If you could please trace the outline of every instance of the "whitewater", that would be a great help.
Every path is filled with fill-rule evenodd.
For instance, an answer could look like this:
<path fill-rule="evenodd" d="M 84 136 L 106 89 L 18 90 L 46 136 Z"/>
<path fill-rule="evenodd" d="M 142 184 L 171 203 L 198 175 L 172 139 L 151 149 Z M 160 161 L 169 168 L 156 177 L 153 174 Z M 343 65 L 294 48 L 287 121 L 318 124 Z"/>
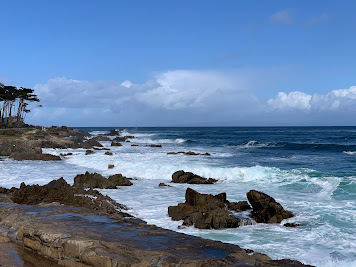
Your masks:
<path fill-rule="evenodd" d="M 111 148 L 112 156 L 103 155 L 105 151 L 98 151 L 91 155 L 85 155 L 85 149 L 45 149 L 44 152 L 57 155 L 70 152 L 74 154 L 55 162 L 25 161 L 20 162 L 4 157 L 0 158 L 0 186 L 5 187 L 19 186 L 22 181 L 28 184 L 45 184 L 62 176 L 71 184 L 75 176 L 86 171 L 100 173 L 106 177 L 118 173 L 134 178 L 132 186 L 100 191 L 128 207 L 130 213 L 152 224 L 175 231 L 239 245 L 268 255 L 274 259 L 288 258 L 318 266 L 356 266 L 356 127 L 245 127 L 231 128 L 215 128 L 125 128 L 122 134 L 136 137 L 128 142 L 123 142 L 121 147 L 111 147 L 109 141 L 100 142 L 106 147 Z M 247 200 L 246 193 L 252 189 L 261 191 L 273 197 L 287 209 L 294 213 L 295 217 L 285 220 L 280 224 L 260 224 L 243 226 L 235 229 L 215 230 L 202 230 L 191 227 L 181 227 L 181 222 L 172 221 L 167 213 L 168 207 L 184 201 L 185 191 L 188 185 L 182 184 L 170 184 L 172 187 L 157 187 L 160 182 L 169 183 L 173 173 L 178 170 L 189 171 L 208 178 L 216 178 L 220 181 L 213 185 L 189 185 L 198 192 L 216 194 L 226 191 L 228 200 L 233 201 Z M 208 153 L 212 156 L 167 155 L 167 152 L 191 151 L 202 154 Z M 81 129 L 96 135 L 109 132 L 110 128 L 90 127 Z M 295 228 L 282 227 L 285 222 L 294 222 L 301 225 Z M 162 148 L 145 146 L 152 144 L 161 144 Z M 114 169 L 108 169 L 109 164 L 115 165 Z"/>

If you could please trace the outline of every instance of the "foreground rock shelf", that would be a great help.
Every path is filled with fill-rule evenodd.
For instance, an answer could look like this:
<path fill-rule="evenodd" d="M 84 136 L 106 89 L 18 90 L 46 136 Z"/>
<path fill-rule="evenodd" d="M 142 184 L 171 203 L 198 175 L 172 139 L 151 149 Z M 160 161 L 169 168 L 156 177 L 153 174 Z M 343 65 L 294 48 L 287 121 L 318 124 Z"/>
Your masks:
<path fill-rule="evenodd" d="M 147 224 L 143 221 L 135 218 L 124 218 L 98 211 L 53 204 L 31 205 L 21 205 L 12 203 L 6 195 L 0 195 L 0 226 L 7 239 L 0 240 L 0 249 L 15 243 L 18 247 L 19 255 L 25 253 L 32 255 L 27 257 L 33 261 L 34 257 L 41 257 L 54 263 L 47 266 L 113 266 L 247 266 L 305 266 L 299 262 L 288 260 L 272 260 L 266 255 L 245 250 L 237 246 L 186 235 Z M 23 266 L 39 266 L 30 262 L 26 265 Z M 12 243 L 6 243 L 8 239 Z M 27 258 L 21 258 L 24 262 Z"/>

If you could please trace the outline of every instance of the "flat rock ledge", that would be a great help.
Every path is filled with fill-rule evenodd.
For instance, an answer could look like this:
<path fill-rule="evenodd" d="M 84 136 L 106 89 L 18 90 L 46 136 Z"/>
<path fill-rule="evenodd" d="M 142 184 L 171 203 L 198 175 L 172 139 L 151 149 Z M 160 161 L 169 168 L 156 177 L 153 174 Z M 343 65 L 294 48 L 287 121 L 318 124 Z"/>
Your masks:
<path fill-rule="evenodd" d="M 22 205 L 11 203 L 6 195 L 0 195 L 0 231 L 2 239 L 0 239 L 0 263 L 4 266 L 52 266 L 83 267 L 87 266 L 102 267 L 127 266 L 277 266 L 307 266 L 297 261 L 289 260 L 272 260 L 266 255 L 243 249 L 238 246 L 191 236 L 156 227 L 136 218 L 124 218 L 97 211 L 54 204 L 30 205 Z M 6 252 L 8 248 L 12 249 L 12 253 Z"/>

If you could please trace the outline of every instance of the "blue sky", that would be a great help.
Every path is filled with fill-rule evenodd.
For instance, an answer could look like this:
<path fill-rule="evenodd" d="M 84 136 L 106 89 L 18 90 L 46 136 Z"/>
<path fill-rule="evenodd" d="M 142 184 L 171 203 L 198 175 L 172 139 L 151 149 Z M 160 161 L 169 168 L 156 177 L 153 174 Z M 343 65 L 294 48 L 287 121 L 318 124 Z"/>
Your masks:
<path fill-rule="evenodd" d="M 43 108 L 34 110 L 28 117 L 30 123 L 50 125 L 61 124 L 76 126 L 176 126 L 312 125 L 356 125 L 356 69 L 355 65 L 356 51 L 356 1 L 157 1 L 106 1 L 57 0 L 35 1 L 1 0 L 0 7 L 2 13 L 0 27 L 2 41 L 0 45 L 0 83 L 34 88 L 42 101 Z"/>

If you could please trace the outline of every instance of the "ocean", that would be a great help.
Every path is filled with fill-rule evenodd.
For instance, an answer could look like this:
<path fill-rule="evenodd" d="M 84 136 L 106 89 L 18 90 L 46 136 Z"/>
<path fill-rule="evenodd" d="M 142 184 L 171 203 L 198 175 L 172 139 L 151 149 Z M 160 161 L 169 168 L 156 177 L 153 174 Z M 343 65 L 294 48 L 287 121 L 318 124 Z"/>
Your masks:
<path fill-rule="evenodd" d="M 100 173 L 105 176 L 121 173 L 125 176 L 135 178 L 133 186 L 99 191 L 129 207 L 129 212 L 151 224 L 180 232 L 239 245 L 268 255 L 274 259 L 290 258 L 321 267 L 328 266 L 356 266 L 356 127 L 264 127 L 160 128 L 124 128 L 124 135 L 131 135 L 137 137 L 129 142 L 124 142 L 122 147 L 110 147 L 114 156 L 103 155 L 105 151 L 97 151 L 93 155 L 85 155 L 85 149 L 45 149 L 46 153 L 56 154 L 72 152 L 74 156 L 68 156 L 62 161 L 50 162 L 28 161 L 18 162 L 4 157 L 0 159 L 0 186 L 6 187 L 19 186 L 22 181 L 28 184 L 45 184 L 54 179 L 63 177 L 71 184 L 76 175 L 87 171 Z M 277 224 L 260 224 L 243 226 L 235 229 L 213 230 L 201 230 L 190 227 L 179 227 L 182 223 L 172 221 L 167 213 L 168 206 L 183 202 L 187 185 L 183 184 L 172 184 L 172 187 L 157 187 L 160 182 L 169 183 L 173 173 L 178 170 L 189 171 L 202 176 L 220 179 L 215 185 L 188 185 L 199 192 L 215 194 L 226 192 L 228 200 L 233 201 L 247 200 L 246 193 L 252 189 L 261 191 L 275 198 L 285 208 L 293 212 L 296 216 Z M 95 134 L 106 133 L 111 129 L 124 127 L 89 127 L 80 129 Z M 198 153 L 210 153 L 210 156 L 167 155 L 168 152 L 191 151 Z M 285 222 L 299 223 L 300 227 L 292 228 L 282 227 Z M 144 146 L 150 144 L 161 144 L 162 148 Z M 110 141 L 100 142 L 105 146 L 110 146 Z M 115 164 L 114 169 L 108 169 L 108 164 Z"/>

